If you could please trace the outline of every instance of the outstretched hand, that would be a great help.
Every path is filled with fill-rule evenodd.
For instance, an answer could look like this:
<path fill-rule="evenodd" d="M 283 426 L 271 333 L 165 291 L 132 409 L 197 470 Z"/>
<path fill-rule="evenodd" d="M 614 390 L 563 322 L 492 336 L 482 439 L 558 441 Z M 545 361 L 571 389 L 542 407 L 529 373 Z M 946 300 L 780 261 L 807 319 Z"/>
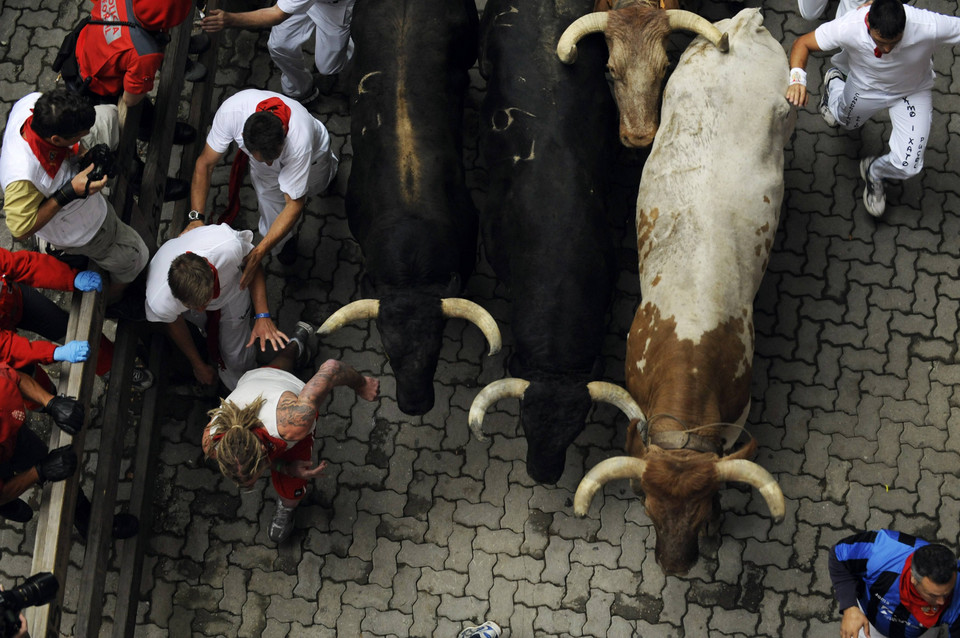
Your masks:
<path fill-rule="evenodd" d="M 786 93 L 786 97 L 789 102 L 795 106 L 806 106 L 808 99 L 808 93 L 805 85 L 797 83 L 789 85 Z"/>
<path fill-rule="evenodd" d="M 256 319 L 253 327 L 251 331 L 251 337 L 245 347 L 249 347 L 259 340 L 262 353 L 266 350 L 266 346 L 269 341 L 274 350 L 278 352 L 283 349 L 290 340 L 285 333 L 279 331 L 271 318 L 266 317 L 264 318 Z"/>
<path fill-rule="evenodd" d="M 327 462 L 323 459 L 317 466 L 311 467 L 311 461 L 305 460 L 297 460 L 293 461 L 286 461 L 284 465 L 284 472 L 290 476 L 306 480 L 312 479 L 322 475 L 324 470 L 327 466 Z"/>
<path fill-rule="evenodd" d="M 379 380 L 373 377 L 363 376 L 363 385 L 356 389 L 357 395 L 368 401 L 372 401 L 378 396 L 380 383 Z"/>

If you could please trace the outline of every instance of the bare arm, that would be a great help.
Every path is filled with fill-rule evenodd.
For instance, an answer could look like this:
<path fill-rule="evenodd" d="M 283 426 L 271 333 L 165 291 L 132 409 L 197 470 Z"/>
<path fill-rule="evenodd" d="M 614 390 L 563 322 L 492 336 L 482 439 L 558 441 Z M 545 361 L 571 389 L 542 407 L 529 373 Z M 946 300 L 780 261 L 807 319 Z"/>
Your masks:
<path fill-rule="evenodd" d="M 127 107 L 132 107 L 140 104 L 147 95 L 146 93 L 138 94 L 132 94 L 125 90 L 124 91 L 121 98 L 121 102 Z"/>
<path fill-rule="evenodd" d="M 277 405 L 278 431 L 282 438 L 293 441 L 302 439 L 310 433 L 320 406 L 337 386 L 349 386 L 362 398 L 371 401 L 377 397 L 379 389 L 379 380 L 364 376 L 348 365 L 336 360 L 330 359 L 322 364 L 315 375 L 310 379 L 296 398 L 290 393 L 284 393 Z"/>
<path fill-rule="evenodd" d="M 184 318 L 180 316 L 173 322 L 166 324 L 170 338 L 187 358 L 192 366 L 195 377 L 201 384 L 210 385 L 214 384 L 217 378 L 216 371 L 204 361 L 197 349 Z"/>
<path fill-rule="evenodd" d="M 209 194 L 212 173 L 215 166 L 224 155 L 212 149 L 209 145 L 205 144 L 204 148 L 196 162 L 191 184 L 190 200 L 192 209 L 196 210 L 202 213 L 205 211 L 207 199 Z M 195 224 L 202 225 L 199 221 L 187 226 L 187 231 Z"/>
<path fill-rule="evenodd" d="M 291 15 L 284 12 L 275 5 L 270 7 L 247 12 L 228 12 L 220 10 L 212 10 L 201 20 L 201 28 L 207 32 L 216 32 L 226 28 L 263 28 L 275 26 Z"/>
<path fill-rule="evenodd" d="M 805 70 L 809 56 L 811 52 L 818 52 L 822 50 L 816 40 L 815 35 L 815 30 L 797 38 L 792 47 L 790 55 L 790 68 L 799 68 Z M 792 84 L 788 86 L 786 94 L 788 101 L 795 106 L 806 106 L 808 98 L 807 89 L 804 84 Z"/>
<path fill-rule="evenodd" d="M 278 330 L 272 318 L 268 317 L 255 319 L 250 339 L 245 347 L 250 347 L 259 339 L 261 343 L 261 351 L 265 351 L 267 342 L 271 344 L 276 351 L 281 350 L 289 340 L 286 335 Z M 255 314 L 269 314 L 269 308 L 267 298 L 265 274 L 262 267 L 258 266 L 255 270 L 253 281 L 250 287 L 251 302 Z"/>
<path fill-rule="evenodd" d="M 306 201 L 306 196 L 296 199 L 292 199 L 284 192 L 285 205 L 278 216 L 271 225 L 266 235 L 252 251 L 246 256 L 244 272 L 241 281 L 241 287 L 248 286 L 254 275 L 254 269 L 260 265 L 263 259 L 293 228 L 301 215 Z"/>

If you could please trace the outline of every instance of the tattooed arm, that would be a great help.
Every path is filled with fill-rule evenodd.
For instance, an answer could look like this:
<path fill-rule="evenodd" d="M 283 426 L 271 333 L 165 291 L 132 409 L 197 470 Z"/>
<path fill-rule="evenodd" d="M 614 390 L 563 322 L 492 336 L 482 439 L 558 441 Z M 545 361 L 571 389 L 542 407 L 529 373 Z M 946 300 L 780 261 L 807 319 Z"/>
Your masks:
<path fill-rule="evenodd" d="M 317 372 L 307 383 L 299 395 L 295 397 L 292 392 L 284 393 L 277 405 L 278 429 L 280 436 L 288 441 L 299 441 L 310 434 L 320 406 L 337 386 L 349 386 L 363 399 L 371 401 L 377 397 L 379 389 L 379 381 L 372 377 L 363 376 L 351 367 L 339 361 L 331 359 L 323 363 Z"/>

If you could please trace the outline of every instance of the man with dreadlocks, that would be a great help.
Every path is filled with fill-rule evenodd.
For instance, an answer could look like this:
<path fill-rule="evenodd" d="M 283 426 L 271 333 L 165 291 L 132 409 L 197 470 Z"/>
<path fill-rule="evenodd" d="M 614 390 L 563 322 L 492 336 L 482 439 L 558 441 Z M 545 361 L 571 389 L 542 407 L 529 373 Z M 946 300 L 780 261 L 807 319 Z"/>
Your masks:
<path fill-rule="evenodd" d="M 250 488 L 269 468 L 273 485 L 278 495 L 277 507 L 267 536 L 279 544 L 292 533 L 294 510 L 305 493 L 307 481 L 320 475 L 327 462 L 312 465 L 313 437 L 320 406 L 337 386 L 348 386 L 362 398 L 371 402 L 378 396 L 379 380 L 361 374 L 346 364 L 333 359 L 325 361 L 306 384 L 291 373 L 295 366 L 312 361 L 308 340 L 316 329 L 306 322 L 298 322 L 293 338 L 269 365 L 248 372 L 242 376 L 235 390 L 215 409 L 208 412 L 211 419 L 203 434 L 202 445 L 207 457 L 216 460 L 222 473 L 243 488 Z"/>

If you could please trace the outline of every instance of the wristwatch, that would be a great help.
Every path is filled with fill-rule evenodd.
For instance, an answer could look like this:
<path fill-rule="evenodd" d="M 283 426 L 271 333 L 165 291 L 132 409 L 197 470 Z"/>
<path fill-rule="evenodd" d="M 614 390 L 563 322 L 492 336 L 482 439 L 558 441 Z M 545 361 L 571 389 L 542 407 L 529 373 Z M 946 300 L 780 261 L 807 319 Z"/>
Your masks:
<path fill-rule="evenodd" d="M 188 220 L 193 221 L 200 221 L 205 223 L 206 218 L 205 215 L 197 210 L 190 210 L 187 216 Z"/>

